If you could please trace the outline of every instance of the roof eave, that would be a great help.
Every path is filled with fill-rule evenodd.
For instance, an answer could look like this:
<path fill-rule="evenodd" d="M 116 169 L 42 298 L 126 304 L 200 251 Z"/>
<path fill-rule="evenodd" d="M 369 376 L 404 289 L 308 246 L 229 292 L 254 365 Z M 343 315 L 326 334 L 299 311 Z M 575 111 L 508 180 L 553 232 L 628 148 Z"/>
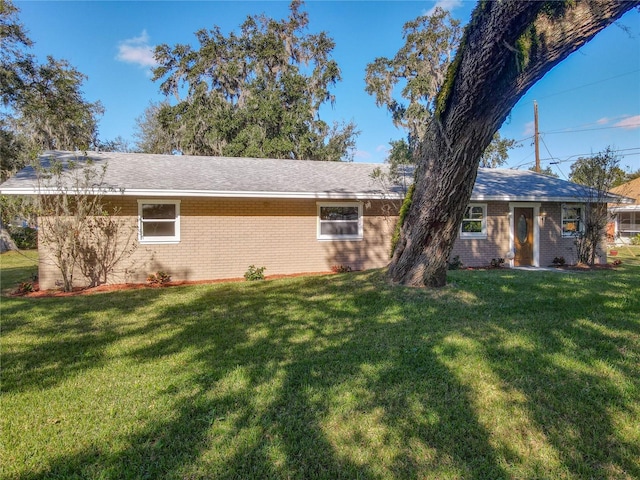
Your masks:
<path fill-rule="evenodd" d="M 493 201 L 516 202 L 537 202 L 572 203 L 585 203 L 586 199 L 580 196 L 547 196 L 525 195 L 478 195 L 472 194 L 471 201 Z M 629 202 L 612 197 L 607 197 L 599 199 L 599 203 L 610 203 L 614 202 L 619 203 L 629 203 Z"/>
<path fill-rule="evenodd" d="M 198 190 L 173 190 L 151 189 L 125 189 L 117 190 L 103 190 L 101 194 L 111 196 L 115 195 L 141 197 L 195 197 L 218 198 L 249 198 L 296 199 L 332 199 L 399 200 L 404 199 L 404 194 L 399 193 L 365 192 L 342 192 L 338 191 L 316 192 L 242 191 L 220 191 Z M 0 190 L 0 194 L 7 195 L 35 195 L 39 193 L 48 194 L 56 194 L 60 192 L 54 189 L 39 190 L 34 188 L 6 188 Z"/>

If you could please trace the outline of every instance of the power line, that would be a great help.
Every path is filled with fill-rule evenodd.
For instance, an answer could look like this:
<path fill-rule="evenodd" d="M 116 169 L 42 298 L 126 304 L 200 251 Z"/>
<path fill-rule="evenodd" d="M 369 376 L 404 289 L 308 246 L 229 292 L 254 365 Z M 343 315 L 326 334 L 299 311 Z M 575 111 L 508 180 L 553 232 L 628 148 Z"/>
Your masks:
<path fill-rule="evenodd" d="M 565 90 L 549 94 L 543 97 L 539 97 L 539 99 L 543 99 L 559 95 L 570 92 L 587 87 L 601 83 L 635 73 L 640 72 L 640 68 L 635 70 L 631 71 L 614 76 L 599 80 L 586 84 L 574 87 L 570 89 Z"/>
<path fill-rule="evenodd" d="M 548 147 L 544 141 L 542 136 L 541 139 L 549 156 L 550 157 L 540 159 L 541 162 L 547 162 L 552 161 L 556 163 L 565 163 L 574 161 L 573 159 L 580 157 L 588 157 L 594 155 L 594 152 L 586 153 L 576 154 L 562 158 L 554 156 L 550 152 Z M 640 146 L 631 148 L 612 150 L 612 153 L 616 154 L 622 157 L 633 156 L 640 155 Z M 533 165 L 535 161 L 523 161 L 525 160 L 533 155 L 533 151 L 531 153 L 522 159 L 520 163 L 510 168 L 515 170 L 529 165 Z M 622 153 L 624 152 L 630 152 L 628 153 Z"/>
<path fill-rule="evenodd" d="M 542 132 L 540 133 L 547 134 L 556 134 L 569 133 L 589 131 L 620 128 L 625 128 L 640 127 L 640 122 L 636 123 L 618 126 L 602 127 L 586 129 L 568 129 Z"/>

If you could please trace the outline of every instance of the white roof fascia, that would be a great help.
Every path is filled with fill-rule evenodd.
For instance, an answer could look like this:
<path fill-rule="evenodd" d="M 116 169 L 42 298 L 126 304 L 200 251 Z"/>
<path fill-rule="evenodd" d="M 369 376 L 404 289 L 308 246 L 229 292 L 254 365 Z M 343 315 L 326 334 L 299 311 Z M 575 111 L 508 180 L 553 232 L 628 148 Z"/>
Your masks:
<path fill-rule="evenodd" d="M 127 189 L 121 193 L 126 196 L 182 197 L 236 198 L 264 198 L 285 199 L 289 198 L 294 199 L 383 199 L 387 198 L 394 199 L 403 199 L 404 195 L 390 194 L 381 194 L 357 192 L 282 192 L 256 191 L 218 191 L 170 190 L 156 190 L 134 189 Z"/>
<path fill-rule="evenodd" d="M 615 213 L 619 212 L 634 211 L 640 211 L 640 204 L 634 204 L 630 205 L 620 206 L 611 207 L 610 206 L 609 211 Z"/>
<path fill-rule="evenodd" d="M 531 195 L 527 196 L 492 195 L 471 195 L 471 201 L 494 201 L 517 202 L 542 202 L 575 203 L 584 203 L 588 200 L 583 197 L 573 197 L 551 196 L 553 197 Z M 601 202 L 602 203 L 608 203 L 610 196 Z"/>
<path fill-rule="evenodd" d="M 245 198 L 304 199 L 370 199 L 375 200 L 379 199 L 402 200 L 405 195 L 393 193 L 383 194 L 355 192 L 293 192 L 231 191 L 185 190 L 128 189 L 117 190 L 102 190 L 101 195 L 117 195 L 142 197 L 146 196 L 161 197 L 197 197 L 220 198 Z M 18 188 L 8 188 L 0 190 L 0 194 L 19 195 L 52 194 L 59 194 L 60 190 L 52 189 Z M 65 193 L 74 193 L 68 191 Z"/>

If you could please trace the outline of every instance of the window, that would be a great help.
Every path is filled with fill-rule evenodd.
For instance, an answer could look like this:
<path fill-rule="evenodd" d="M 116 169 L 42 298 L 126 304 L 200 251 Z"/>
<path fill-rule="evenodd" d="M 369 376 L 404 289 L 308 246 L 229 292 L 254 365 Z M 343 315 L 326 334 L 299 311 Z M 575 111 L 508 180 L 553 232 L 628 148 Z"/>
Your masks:
<path fill-rule="evenodd" d="M 618 212 L 618 234 L 622 237 L 633 237 L 636 235 L 640 234 L 640 213 L 636 212 Z"/>
<path fill-rule="evenodd" d="M 581 205 L 575 204 L 562 204 L 562 235 L 565 237 L 575 236 L 583 231 L 583 209 Z"/>
<path fill-rule="evenodd" d="M 332 240 L 353 239 L 360 240 L 363 236 L 362 211 L 362 204 L 358 203 L 343 203 L 339 204 L 331 203 L 318 204 L 318 227 L 317 238 L 320 240 Z"/>
<path fill-rule="evenodd" d="M 486 228 L 486 204 L 469 204 L 465 211 L 461 226 L 460 237 L 482 238 L 486 238 L 487 233 Z"/>
<path fill-rule="evenodd" d="M 138 200 L 139 220 L 139 239 L 141 243 L 178 243 L 180 240 L 180 201 L 157 200 Z"/>

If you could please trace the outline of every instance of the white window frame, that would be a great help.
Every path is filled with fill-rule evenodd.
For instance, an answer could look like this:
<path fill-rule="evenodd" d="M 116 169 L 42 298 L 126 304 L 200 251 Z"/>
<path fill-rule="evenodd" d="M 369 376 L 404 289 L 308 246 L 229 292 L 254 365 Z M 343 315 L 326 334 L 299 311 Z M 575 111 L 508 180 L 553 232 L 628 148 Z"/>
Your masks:
<path fill-rule="evenodd" d="M 468 238 L 487 239 L 487 203 L 469 203 L 465 208 L 465 213 L 467 208 L 479 207 L 482 208 L 481 232 L 465 232 L 463 229 L 463 225 L 465 220 L 464 216 L 461 223 L 460 228 L 460 232 L 459 234 L 461 238 Z M 466 219 L 473 222 L 478 220 Z"/>
<path fill-rule="evenodd" d="M 363 206 L 362 202 L 317 202 L 317 240 L 363 240 Z M 321 209 L 324 207 L 357 207 L 358 211 L 358 233 L 353 235 L 345 235 L 323 234 L 321 232 L 321 228 L 322 224 L 327 223 L 336 222 L 331 220 L 321 220 Z"/>
<path fill-rule="evenodd" d="M 561 233 L 563 238 L 570 238 L 575 237 L 584 231 L 585 211 L 585 205 L 582 203 L 563 203 L 561 206 L 561 225 L 560 223 Z M 580 218 L 578 219 L 580 228 L 574 232 L 565 232 L 564 226 L 565 224 L 565 220 L 569 221 L 577 219 L 569 218 L 565 219 L 565 208 L 580 208 Z"/>
<path fill-rule="evenodd" d="M 138 199 L 138 239 L 141 244 L 176 244 L 180 242 L 180 200 L 150 199 Z M 155 205 L 162 204 L 175 205 L 176 215 L 174 219 L 150 219 L 150 221 L 157 222 L 173 222 L 175 225 L 175 236 L 143 236 L 143 224 L 145 220 L 143 218 L 143 205 L 150 205 L 148 204 Z"/>

